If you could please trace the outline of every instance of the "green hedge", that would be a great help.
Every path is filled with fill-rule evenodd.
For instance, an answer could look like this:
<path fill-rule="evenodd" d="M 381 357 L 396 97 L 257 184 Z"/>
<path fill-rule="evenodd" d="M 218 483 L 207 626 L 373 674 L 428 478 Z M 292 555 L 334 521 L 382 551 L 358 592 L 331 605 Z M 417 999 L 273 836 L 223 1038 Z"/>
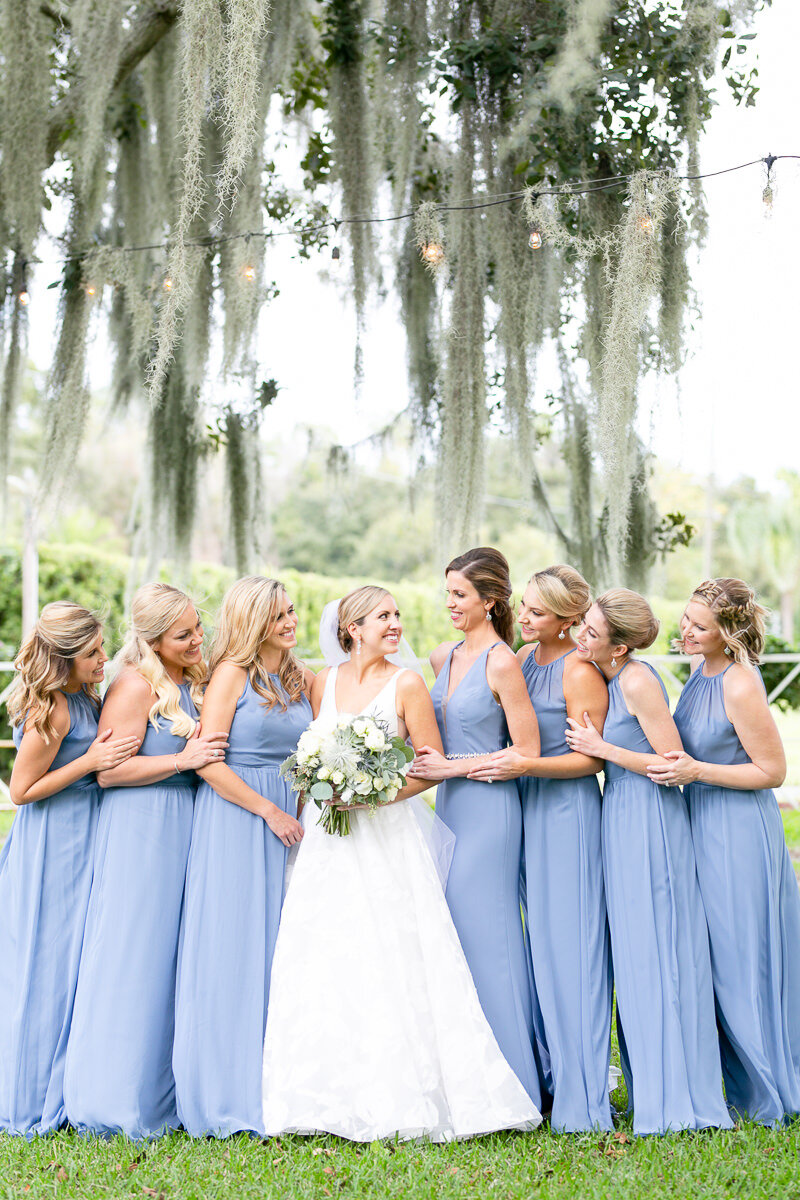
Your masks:
<path fill-rule="evenodd" d="M 70 599 L 104 615 L 107 650 L 113 654 L 121 643 L 125 626 L 124 596 L 132 562 L 126 557 L 107 554 L 86 545 L 40 546 L 39 569 L 39 605 L 61 599 Z M 298 638 L 301 655 L 313 658 L 318 657 L 318 625 L 323 606 L 365 581 L 353 578 L 334 578 L 288 570 L 277 572 L 285 583 L 299 615 Z M 451 628 L 444 604 L 444 589 L 415 583 L 390 585 L 401 610 L 405 632 L 418 654 L 426 657 L 437 643 L 449 636 Z M 21 562 L 18 550 L 0 551 L 0 657 L 12 657 L 21 640 Z M 236 577 L 232 569 L 199 562 L 192 567 L 187 588 L 201 611 L 210 638 L 216 614 L 225 590 Z"/>

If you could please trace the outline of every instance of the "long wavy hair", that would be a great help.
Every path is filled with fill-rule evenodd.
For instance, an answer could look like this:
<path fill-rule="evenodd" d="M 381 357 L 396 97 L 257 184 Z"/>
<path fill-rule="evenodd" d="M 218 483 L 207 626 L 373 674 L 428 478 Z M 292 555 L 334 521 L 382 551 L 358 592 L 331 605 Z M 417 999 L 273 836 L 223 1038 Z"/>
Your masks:
<path fill-rule="evenodd" d="M 512 588 L 508 562 L 503 554 L 493 547 L 478 547 L 469 550 L 451 560 L 445 569 L 445 576 L 452 570 L 462 574 L 472 583 L 482 600 L 494 602 L 490 611 L 491 621 L 495 631 L 507 645 L 512 646 L 515 638 L 515 626 L 514 615 L 511 605 Z"/>
<path fill-rule="evenodd" d="M 209 675 L 224 660 L 246 669 L 253 689 L 263 700 L 268 710 L 277 705 L 284 711 L 301 698 L 304 690 L 304 668 L 292 651 L 288 649 L 282 656 L 278 673 L 280 689 L 264 671 L 259 658 L 259 649 L 275 624 L 286 596 L 285 586 L 279 581 L 259 576 L 247 576 L 236 581 L 228 590 L 223 599 L 209 658 Z"/>
<path fill-rule="evenodd" d="M 128 634 L 124 643 L 114 660 L 115 673 L 125 666 L 132 667 L 146 680 L 156 697 L 149 711 L 149 720 L 155 729 L 159 729 L 159 717 L 169 722 L 174 736 L 189 738 L 193 733 L 196 723 L 181 707 L 179 688 L 170 677 L 154 645 L 181 617 L 186 608 L 192 601 L 185 593 L 166 583 L 157 582 L 143 585 L 133 597 Z M 185 674 L 190 685 L 192 698 L 199 710 L 202 703 L 202 693 L 207 677 L 206 662 L 201 658 L 199 662 L 185 667 Z"/>
<path fill-rule="evenodd" d="M 13 666 L 20 675 L 7 703 L 9 719 L 15 727 L 26 721 L 38 732 L 46 744 L 57 735 L 52 720 L 56 694 L 68 684 L 74 660 L 86 654 L 103 628 L 98 617 L 87 609 L 72 602 L 60 601 L 48 604 L 44 607 L 32 631 L 21 645 Z M 99 695 L 94 684 L 84 684 L 82 690 L 99 706 Z"/>

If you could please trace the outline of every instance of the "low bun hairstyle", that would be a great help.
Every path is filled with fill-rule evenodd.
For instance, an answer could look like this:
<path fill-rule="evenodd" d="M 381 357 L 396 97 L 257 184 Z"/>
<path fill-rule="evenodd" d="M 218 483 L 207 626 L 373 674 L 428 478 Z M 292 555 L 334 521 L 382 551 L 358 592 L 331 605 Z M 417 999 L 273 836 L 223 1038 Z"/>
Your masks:
<path fill-rule="evenodd" d="M 757 602 L 752 588 L 742 580 L 735 578 L 719 578 L 704 581 L 694 591 L 691 598 L 705 604 L 710 610 L 718 627 L 726 650 L 733 660 L 743 665 L 754 666 L 758 664 L 765 643 L 767 609 Z"/>
<path fill-rule="evenodd" d="M 594 602 L 602 612 L 608 627 L 611 644 L 624 644 L 629 651 L 645 649 L 653 643 L 658 633 L 660 625 L 650 606 L 643 596 L 626 588 L 618 588 L 607 591 Z"/>
<path fill-rule="evenodd" d="M 352 591 L 343 597 L 338 606 L 338 620 L 337 637 L 340 645 L 346 653 L 350 653 L 354 645 L 354 641 L 348 630 L 349 624 L 361 625 L 370 612 L 377 607 L 383 597 L 392 595 L 387 589 L 376 585 L 365 585 Z"/>
<path fill-rule="evenodd" d="M 445 574 L 455 571 L 465 576 L 475 588 L 483 601 L 494 601 L 490 611 L 492 624 L 496 633 L 509 646 L 513 646 L 515 635 L 515 625 L 514 614 L 510 604 L 512 593 L 509 565 L 504 555 L 494 547 L 476 547 L 454 558 L 446 567 Z"/>
<path fill-rule="evenodd" d="M 575 625 L 585 616 L 591 604 L 591 593 L 588 583 L 576 569 L 566 564 L 556 564 L 533 574 L 528 583 L 534 585 L 547 609 L 560 619 L 571 619 Z"/>
<path fill-rule="evenodd" d="M 102 629 L 101 621 L 95 614 L 72 602 L 60 601 L 45 605 L 33 629 L 21 646 L 14 663 L 19 678 L 6 704 L 11 725 L 17 727 L 24 721 L 39 733 L 46 744 L 57 735 L 52 720 L 56 694 L 68 684 L 74 659 L 87 654 Z M 83 690 L 99 705 L 99 697 L 95 686 L 83 684 Z"/>

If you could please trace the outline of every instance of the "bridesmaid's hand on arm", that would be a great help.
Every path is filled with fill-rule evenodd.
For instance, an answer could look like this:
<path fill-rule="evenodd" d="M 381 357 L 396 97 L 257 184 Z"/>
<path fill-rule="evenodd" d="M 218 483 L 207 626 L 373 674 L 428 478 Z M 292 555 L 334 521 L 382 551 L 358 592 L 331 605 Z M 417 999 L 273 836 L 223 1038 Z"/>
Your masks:
<path fill-rule="evenodd" d="M 517 656 L 498 645 L 488 653 L 486 669 L 487 681 L 496 699 L 504 709 L 512 745 L 487 755 L 477 755 L 467 760 L 461 772 L 469 778 L 488 783 L 515 778 L 527 773 L 530 763 L 540 758 L 540 740 L 538 724 Z"/>
<path fill-rule="evenodd" d="M 300 841 L 303 835 L 302 827 L 298 821 L 252 788 L 223 761 L 212 760 L 198 768 L 198 773 L 220 797 L 262 818 L 271 830 L 287 847 Z M 248 670 L 228 661 L 223 661 L 215 669 L 205 692 L 202 713 L 202 725 L 220 731 L 219 736 L 225 739 L 226 747 L 238 701 L 247 683 Z"/>

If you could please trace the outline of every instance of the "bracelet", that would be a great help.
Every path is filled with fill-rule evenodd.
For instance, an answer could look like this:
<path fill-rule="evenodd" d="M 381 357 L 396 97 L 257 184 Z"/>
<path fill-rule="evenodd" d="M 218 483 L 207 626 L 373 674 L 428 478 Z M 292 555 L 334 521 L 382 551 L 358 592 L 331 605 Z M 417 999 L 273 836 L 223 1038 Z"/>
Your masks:
<path fill-rule="evenodd" d="M 174 773 L 179 774 L 182 772 L 178 765 L 177 760 L 177 756 L 174 756 L 173 763 L 174 761 Z"/>
<path fill-rule="evenodd" d="M 447 760 L 452 760 L 467 759 L 485 756 L 483 755 L 493 753 L 496 751 L 473 751 L 475 752 L 457 753 L 449 753 L 444 756 Z"/>

